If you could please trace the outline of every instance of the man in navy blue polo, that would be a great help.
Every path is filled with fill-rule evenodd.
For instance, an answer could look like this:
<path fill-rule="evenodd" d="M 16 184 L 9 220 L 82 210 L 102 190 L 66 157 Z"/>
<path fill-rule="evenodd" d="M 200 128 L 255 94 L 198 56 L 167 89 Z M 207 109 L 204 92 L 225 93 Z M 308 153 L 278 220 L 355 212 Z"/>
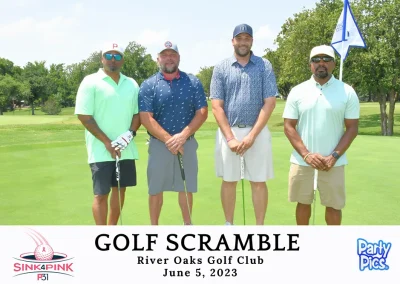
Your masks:
<path fill-rule="evenodd" d="M 257 225 L 263 225 L 267 208 L 268 196 L 266 181 L 273 178 L 273 171 L 271 137 L 267 123 L 275 107 L 277 91 L 276 80 L 271 64 L 268 60 L 254 55 L 251 49 L 253 41 L 253 32 L 251 27 L 245 23 L 235 27 L 232 42 L 234 49 L 234 54 L 221 62 L 214 67 L 211 83 L 210 96 L 212 103 L 213 112 L 219 127 L 216 137 L 215 159 L 216 163 L 216 175 L 222 178 L 221 197 L 227 226 L 233 224 L 236 195 L 236 186 L 238 181 L 243 178 L 250 181 L 252 192 L 252 197 Z M 244 165 L 244 177 L 241 176 L 242 161 Z"/>
<path fill-rule="evenodd" d="M 207 119 L 208 113 L 207 101 L 202 84 L 196 77 L 179 70 L 180 57 L 177 45 L 168 41 L 163 44 L 158 54 L 157 60 L 160 71 L 143 82 L 139 92 L 139 107 L 141 123 L 147 130 L 150 136 L 149 147 L 149 156 L 147 174 L 151 225 L 158 225 L 159 218 L 163 202 L 163 191 L 178 191 L 178 199 L 185 225 L 192 225 L 192 215 L 193 193 L 197 192 L 197 183 L 198 167 L 197 152 L 198 144 L 194 136 L 195 133 Z M 177 156 L 178 152 L 182 155 L 187 193 L 185 190 Z"/>

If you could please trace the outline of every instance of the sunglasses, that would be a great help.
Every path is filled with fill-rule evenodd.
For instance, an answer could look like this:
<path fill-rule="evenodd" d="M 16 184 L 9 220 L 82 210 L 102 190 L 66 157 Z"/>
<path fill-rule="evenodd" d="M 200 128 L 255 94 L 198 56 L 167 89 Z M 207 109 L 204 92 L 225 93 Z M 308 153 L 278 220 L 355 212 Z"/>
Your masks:
<path fill-rule="evenodd" d="M 315 63 L 317 63 L 321 62 L 322 59 L 325 62 L 330 62 L 334 60 L 334 58 L 330 57 L 314 57 L 310 59 L 312 60 L 311 61 Z"/>
<path fill-rule="evenodd" d="M 122 59 L 122 55 L 121 54 L 117 54 L 105 53 L 104 56 L 105 59 L 108 60 L 112 60 L 113 57 L 115 60 L 116 61 L 120 61 Z"/>

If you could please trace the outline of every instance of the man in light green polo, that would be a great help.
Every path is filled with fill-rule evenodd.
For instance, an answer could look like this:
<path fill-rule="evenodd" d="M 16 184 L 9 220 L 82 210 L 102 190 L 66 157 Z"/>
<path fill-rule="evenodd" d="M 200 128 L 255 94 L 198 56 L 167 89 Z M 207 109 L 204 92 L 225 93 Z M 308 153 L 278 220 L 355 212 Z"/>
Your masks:
<path fill-rule="evenodd" d="M 315 171 L 317 169 L 317 182 L 322 205 L 326 207 L 325 220 L 328 225 L 341 225 L 342 211 L 345 205 L 345 192 L 344 167 L 348 162 L 345 153 L 358 133 L 358 121 L 360 113 L 359 98 L 352 87 L 336 79 L 332 74 L 335 67 L 335 56 L 333 47 L 322 45 L 313 48 L 310 54 L 310 67 L 313 74 L 310 79 L 294 87 L 288 96 L 283 115 L 284 121 L 284 132 L 294 149 L 290 158 L 291 165 L 289 175 L 289 201 L 297 202 L 296 213 L 296 220 L 298 225 L 308 225 L 311 214 L 311 205 L 313 201 L 313 183 Z"/>
<path fill-rule="evenodd" d="M 135 162 L 138 158 L 138 151 L 133 139 L 140 124 L 138 112 L 138 97 L 139 87 L 135 80 L 124 75 L 120 71 L 124 62 L 124 49 L 117 43 L 109 43 L 103 48 L 101 61 L 103 66 L 98 72 L 85 77 L 79 87 L 76 99 L 75 113 L 85 128 L 85 137 L 89 164 L 92 172 L 94 199 L 92 207 L 93 214 L 96 225 L 107 225 L 108 205 L 108 197 L 111 190 L 109 217 L 108 215 L 108 225 L 116 225 L 120 216 L 120 204 L 124 203 L 126 187 L 131 186 L 136 186 L 136 173 Z M 120 192 L 118 192 L 118 186 L 116 178 L 116 155 L 120 160 Z"/>

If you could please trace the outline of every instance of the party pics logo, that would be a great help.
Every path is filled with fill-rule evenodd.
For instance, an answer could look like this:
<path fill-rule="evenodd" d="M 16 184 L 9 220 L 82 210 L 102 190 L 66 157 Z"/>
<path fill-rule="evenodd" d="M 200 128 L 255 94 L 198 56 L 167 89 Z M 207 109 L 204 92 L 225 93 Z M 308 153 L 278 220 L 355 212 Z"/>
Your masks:
<path fill-rule="evenodd" d="M 370 242 L 364 239 L 360 238 L 357 241 L 357 253 L 359 257 L 359 267 L 360 271 L 364 271 L 365 269 L 372 270 L 389 270 L 389 266 L 387 262 L 388 255 L 392 245 L 390 242 L 385 243 L 384 241 L 380 240 L 376 243 Z"/>
<path fill-rule="evenodd" d="M 27 233 L 31 238 L 35 244 L 33 252 L 22 253 L 19 258 L 13 258 L 17 260 L 13 265 L 15 274 L 14 277 L 24 275 L 35 275 L 37 280 L 47 281 L 51 279 L 50 275 L 55 274 L 64 275 L 73 277 L 73 262 L 69 261 L 73 258 L 69 258 L 65 253 L 55 252 L 53 248 L 47 240 L 38 232 L 30 229 Z"/>

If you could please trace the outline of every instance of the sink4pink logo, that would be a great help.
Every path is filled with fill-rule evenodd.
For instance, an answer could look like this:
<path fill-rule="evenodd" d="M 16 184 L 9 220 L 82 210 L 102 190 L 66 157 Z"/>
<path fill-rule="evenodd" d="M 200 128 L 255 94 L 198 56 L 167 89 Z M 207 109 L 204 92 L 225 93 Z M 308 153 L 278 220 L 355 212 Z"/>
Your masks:
<path fill-rule="evenodd" d="M 45 237 L 35 230 L 30 229 L 27 233 L 33 241 L 32 244 L 35 244 L 33 251 L 20 254 L 19 258 L 14 257 L 16 261 L 13 266 L 13 270 L 15 274 L 14 277 L 24 275 L 35 275 L 36 280 L 48 281 L 52 278 L 51 274 L 63 275 L 73 277 L 73 265 L 72 258 L 67 256 L 67 254 L 55 251 L 51 245 L 46 239 Z"/>

